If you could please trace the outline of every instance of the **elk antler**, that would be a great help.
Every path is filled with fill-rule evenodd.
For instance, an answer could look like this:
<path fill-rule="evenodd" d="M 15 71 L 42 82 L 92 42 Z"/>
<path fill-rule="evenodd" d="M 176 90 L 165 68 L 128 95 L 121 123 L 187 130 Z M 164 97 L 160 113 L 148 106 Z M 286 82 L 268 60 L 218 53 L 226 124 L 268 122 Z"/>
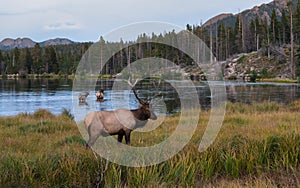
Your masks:
<path fill-rule="evenodd" d="M 161 78 L 160 80 L 159 78 L 158 83 L 157 85 L 156 82 L 152 80 L 153 89 L 154 87 L 155 89 L 155 95 L 149 99 L 149 97 L 147 103 L 150 103 L 152 99 L 153 99 L 162 93 L 158 90 L 161 82 Z"/>
<path fill-rule="evenodd" d="M 156 92 L 154 96 L 155 97 L 151 97 L 154 98 L 161 94 L 161 92 L 158 92 L 159 87 L 161 82 L 161 79 L 159 79 L 158 82 L 157 86 L 155 81 L 152 82 L 152 83 L 154 87 Z"/>
<path fill-rule="evenodd" d="M 130 81 L 130 76 L 129 79 L 128 78 L 127 82 L 131 87 L 136 98 L 139 102 L 141 104 L 146 104 L 146 102 L 145 102 L 141 99 L 138 97 L 135 87 L 136 84 L 138 83 L 139 79 L 136 79 L 136 80 L 133 85 Z"/>

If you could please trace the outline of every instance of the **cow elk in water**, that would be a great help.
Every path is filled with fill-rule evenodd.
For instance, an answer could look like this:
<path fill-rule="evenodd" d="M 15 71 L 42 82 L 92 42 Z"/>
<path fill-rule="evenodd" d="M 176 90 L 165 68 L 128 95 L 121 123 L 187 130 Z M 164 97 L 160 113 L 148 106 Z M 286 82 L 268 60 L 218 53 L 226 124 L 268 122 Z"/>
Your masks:
<path fill-rule="evenodd" d="M 104 98 L 104 91 L 105 90 L 101 89 L 96 93 L 96 97 L 98 102 L 102 102 Z"/>
<path fill-rule="evenodd" d="M 86 101 L 87 96 L 88 98 L 89 92 L 84 93 L 86 94 L 79 94 L 78 99 L 79 99 L 79 103 L 85 103 Z"/>

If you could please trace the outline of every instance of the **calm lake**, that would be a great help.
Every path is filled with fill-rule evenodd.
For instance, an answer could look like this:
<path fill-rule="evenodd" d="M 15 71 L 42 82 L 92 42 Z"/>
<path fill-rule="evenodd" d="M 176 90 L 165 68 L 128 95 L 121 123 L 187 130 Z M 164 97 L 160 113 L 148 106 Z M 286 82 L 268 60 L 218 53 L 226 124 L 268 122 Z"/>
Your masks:
<path fill-rule="evenodd" d="M 64 108 L 73 111 L 73 105 L 78 105 L 78 108 L 85 108 L 92 111 L 94 107 L 97 110 L 112 110 L 117 107 L 110 102 L 113 101 L 120 100 L 120 107 L 122 107 L 122 95 L 127 92 L 127 96 L 130 91 L 111 91 L 115 80 L 101 80 L 97 82 L 96 87 L 97 89 L 102 88 L 105 90 L 105 100 L 102 102 L 97 102 L 95 98 L 95 91 L 91 91 L 89 96 L 85 104 L 73 103 L 72 94 L 72 90 L 73 80 L 36 79 L 32 80 L 28 79 L 6 80 L 0 80 L 0 116 L 7 116 L 16 115 L 23 112 L 32 113 L 39 109 L 46 109 L 55 114 L 60 114 Z M 257 83 L 233 82 L 225 82 L 228 101 L 248 103 L 268 101 L 276 101 L 280 103 L 286 104 L 298 99 L 300 99 L 300 84 Z M 164 82 L 159 88 L 161 99 L 165 104 L 167 114 L 172 114 L 180 110 L 180 100 L 176 91 L 169 82 Z M 209 109 L 210 105 L 210 89 L 206 84 L 198 82 L 194 82 L 202 109 Z M 141 97 L 150 98 L 155 94 L 148 92 L 154 89 L 148 84 L 143 84 L 138 90 Z M 129 108 L 133 109 L 139 107 L 133 96 L 130 96 L 129 104 Z"/>

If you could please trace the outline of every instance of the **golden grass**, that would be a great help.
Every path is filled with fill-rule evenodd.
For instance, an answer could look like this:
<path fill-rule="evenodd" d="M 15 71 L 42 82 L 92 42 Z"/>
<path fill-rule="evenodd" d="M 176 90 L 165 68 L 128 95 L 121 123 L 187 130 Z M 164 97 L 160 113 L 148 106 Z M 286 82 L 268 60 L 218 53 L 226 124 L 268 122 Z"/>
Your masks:
<path fill-rule="evenodd" d="M 180 152 L 169 160 L 157 165 L 147 167 L 135 168 L 125 167 L 110 163 L 103 177 L 103 181 L 99 182 L 102 170 L 106 163 L 105 159 L 96 159 L 91 150 L 85 148 L 85 142 L 82 138 L 75 123 L 67 113 L 56 116 L 44 110 L 40 110 L 33 114 L 23 114 L 13 117 L 0 117 L 0 187 L 93 187 L 98 183 L 105 187 L 172 187 L 176 186 L 183 187 L 189 186 L 196 187 L 269 187 L 284 186 L 300 186 L 300 176 L 300 118 L 299 114 L 300 108 L 300 101 L 285 106 L 275 103 L 265 103 L 248 105 L 227 103 L 227 110 L 224 122 L 219 134 L 212 146 L 202 153 L 198 153 L 198 148 L 209 118 L 210 113 L 205 111 L 201 112 L 198 126 L 189 144 Z M 146 133 L 132 132 L 131 141 L 133 146 L 149 146 L 160 142 L 168 137 L 175 130 L 180 117 L 166 117 L 163 124 L 153 131 Z M 185 124 L 189 124 L 188 120 L 184 119 Z"/>
<path fill-rule="evenodd" d="M 298 80 L 283 78 L 258 78 L 260 79 L 256 79 L 256 81 L 261 82 L 267 82 L 282 83 L 297 83 L 300 81 Z"/>

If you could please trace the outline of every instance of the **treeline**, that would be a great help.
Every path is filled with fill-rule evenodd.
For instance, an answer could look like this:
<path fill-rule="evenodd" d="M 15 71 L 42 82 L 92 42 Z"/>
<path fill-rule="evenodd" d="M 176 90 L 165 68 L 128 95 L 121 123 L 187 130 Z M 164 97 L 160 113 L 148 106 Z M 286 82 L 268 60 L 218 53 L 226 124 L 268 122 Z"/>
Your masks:
<path fill-rule="evenodd" d="M 61 45 L 42 47 L 38 44 L 35 45 L 34 48 L 21 48 L 23 49 L 15 48 L 14 50 L 6 51 L 0 51 L 0 69 L 2 75 L 11 74 L 19 74 L 19 76 L 24 76 L 28 74 L 45 74 L 43 73 L 51 74 L 49 73 L 58 74 L 64 74 L 68 75 L 74 73 L 82 56 L 86 51 L 92 43 L 76 43 L 78 44 Z"/>
<path fill-rule="evenodd" d="M 208 46 L 212 45 L 213 51 L 218 60 L 222 60 L 226 59 L 234 54 L 263 50 L 267 53 L 272 50 L 269 48 L 274 48 L 278 46 L 285 46 L 293 42 L 298 45 L 300 44 L 300 0 L 295 7 L 292 2 L 288 2 L 288 10 L 284 10 L 283 9 L 280 16 L 274 8 L 270 20 L 266 18 L 261 18 L 257 17 L 250 21 L 241 14 L 236 17 L 235 26 L 226 25 L 221 21 L 209 26 L 193 26 L 187 25 L 187 29 L 195 34 L 205 41 Z"/>
<path fill-rule="evenodd" d="M 0 68 L 2 75 L 11 74 L 19 74 L 20 76 L 24 76 L 28 74 L 41 74 L 48 73 L 59 74 L 67 74 L 67 75 L 75 73 L 80 60 L 87 50 L 93 43 L 79 43 L 75 44 L 40 47 L 37 43 L 34 48 L 28 48 L 20 49 L 16 48 L 13 50 L 0 52 L 0 60 L 1 64 Z M 101 36 L 99 42 L 100 43 L 104 43 L 109 48 L 120 47 L 118 52 L 111 57 L 107 62 L 102 62 L 104 64 L 101 74 L 109 74 L 113 75 L 118 73 L 131 63 L 137 60 L 148 57 L 158 57 L 169 60 L 175 64 L 183 66 L 195 64 L 188 56 L 179 50 L 171 46 L 167 46 L 163 44 L 152 42 L 135 42 L 138 41 L 147 41 L 149 38 L 152 41 L 176 41 L 177 34 L 173 29 L 173 31 L 163 34 L 148 36 L 145 33 L 138 36 L 136 41 L 107 42 Z M 98 65 L 102 67 L 101 63 Z"/>
<path fill-rule="evenodd" d="M 99 43 L 104 43 L 110 49 L 115 49 L 119 47 L 120 50 L 111 57 L 104 65 L 101 74 L 116 74 L 123 70 L 126 66 L 130 66 L 130 63 L 134 62 L 141 59 L 146 58 L 152 57 L 161 58 L 161 63 L 167 63 L 163 60 L 168 60 L 176 65 L 180 65 L 182 67 L 193 66 L 197 64 L 186 54 L 182 51 L 170 45 L 163 44 L 163 43 L 172 44 L 178 47 L 183 44 L 178 44 L 177 38 L 179 34 L 174 31 L 172 31 L 157 35 L 153 33 L 150 37 L 145 34 L 142 34 L 138 36 L 136 41 L 123 42 L 123 41 L 115 43 L 116 42 L 105 42 L 101 36 Z M 152 41 L 150 42 L 144 42 L 146 41 Z"/>
<path fill-rule="evenodd" d="M 274 57 L 274 61 L 281 63 L 291 62 L 291 73 L 294 78 L 298 75 L 300 75 L 300 58 L 299 60 L 300 52 L 299 48 L 300 42 L 300 2 L 299 0 L 295 6 L 291 1 L 287 3 L 287 7 L 281 11 L 281 16 L 274 8 L 270 19 L 257 17 L 251 20 L 242 16 L 244 14 L 238 14 L 234 26 L 226 25 L 221 21 L 215 23 L 208 26 L 197 25 L 195 26 L 187 25 L 187 29 L 201 38 L 211 49 L 218 60 L 225 60 L 235 54 L 244 53 L 248 53 L 254 51 L 259 51 L 270 58 Z"/>
<path fill-rule="evenodd" d="M 190 31 L 203 40 L 213 53 L 217 60 L 223 61 L 235 54 L 257 51 L 269 57 L 269 59 L 274 58 L 274 62 L 279 63 L 289 63 L 291 71 L 291 77 L 294 78 L 300 75 L 300 54 L 299 48 L 300 42 L 300 1 L 295 5 L 289 1 L 286 10 L 282 10 L 280 14 L 274 9 L 270 19 L 257 17 L 251 20 L 243 17 L 243 14 L 239 14 L 236 18 L 235 25 L 227 25 L 220 21 L 216 23 L 208 25 L 187 25 L 186 29 Z M 17 74 L 21 75 L 50 73 L 61 74 L 70 74 L 75 73 L 78 64 L 82 56 L 93 43 L 75 43 L 77 44 L 44 47 L 40 47 L 38 44 L 33 48 L 16 49 L 9 51 L 0 51 L 0 66 L 1 74 Z M 113 43 L 107 42 L 101 37 L 99 42 L 115 46 L 129 46 L 126 48 L 120 48 L 119 53 L 113 54 L 108 63 L 104 62 L 105 64 L 102 74 L 114 74 L 118 73 L 125 67 L 136 60 L 148 57 L 158 57 L 169 60 L 182 67 L 195 65 L 194 61 L 181 51 L 170 46 L 152 42 L 144 42 L 140 43 L 137 41 L 147 41 L 148 38 L 152 41 L 171 41 L 171 43 L 176 43 L 177 34 L 174 30 L 163 34 L 153 34 L 149 36 L 142 34 L 133 42 L 127 42 L 121 41 Z"/>
<path fill-rule="evenodd" d="M 280 16 L 274 8 L 273 10 L 270 19 L 257 17 L 251 20 L 244 18 L 240 13 L 236 18 L 234 25 L 227 25 L 221 21 L 215 23 L 210 25 L 186 25 L 186 29 L 199 37 L 210 49 L 218 61 L 223 61 L 236 54 L 245 53 L 256 51 L 266 56 L 274 61 L 274 66 L 278 63 L 289 63 L 291 71 L 290 78 L 295 78 L 300 75 L 300 1 L 295 5 L 291 2 L 289 2 L 286 10 L 282 10 Z M 148 38 L 152 41 L 168 41 L 171 43 L 176 43 L 177 34 L 173 31 L 164 34 L 148 36 L 144 34 L 137 37 L 137 42 L 124 49 L 115 54 L 105 66 L 103 73 L 112 74 L 117 73 L 130 63 L 142 58 L 151 57 L 158 57 L 163 58 L 183 67 L 188 66 L 192 66 L 196 63 L 181 51 L 172 47 L 158 43 L 139 43 L 139 41 L 147 41 Z M 118 43 L 123 45 L 123 40 Z M 102 38 L 99 42 L 105 42 Z"/>

